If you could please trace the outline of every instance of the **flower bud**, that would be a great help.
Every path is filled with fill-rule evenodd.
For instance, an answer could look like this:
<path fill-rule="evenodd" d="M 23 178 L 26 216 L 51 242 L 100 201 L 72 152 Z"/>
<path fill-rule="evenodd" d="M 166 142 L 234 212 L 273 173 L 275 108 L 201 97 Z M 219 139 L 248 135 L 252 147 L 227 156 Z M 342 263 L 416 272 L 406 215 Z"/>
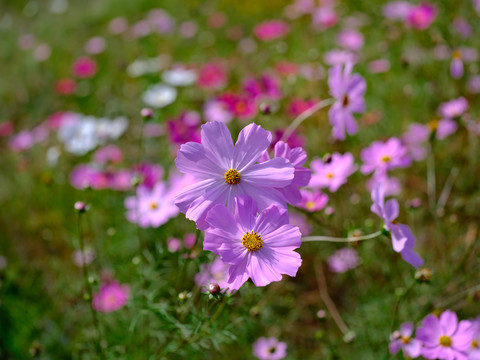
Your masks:
<path fill-rule="evenodd" d="M 263 115 L 267 115 L 271 113 L 272 111 L 271 105 L 267 103 L 261 103 L 259 106 L 259 110 Z"/>
<path fill-rule="evenodd" d="M 212 295 L 218 295 L 221 291 L 220 287 L 218 283 L 210 283 L 207 288 L 209 293 Z"/>
<path fill-rule="evenodd" d="M 80 201 L 76 201 L 74 205 L 74 209 L 78 211 L 80 213 L 86 212 L 88 209 L 88 205 L 84 202 Z"/>
<path fill-rule="evenodd" d="M 150 108 L 143 108 L 140 113 L 142 117 L 146 120 L 147 120 L 153 117 L 153 110 Z"/>

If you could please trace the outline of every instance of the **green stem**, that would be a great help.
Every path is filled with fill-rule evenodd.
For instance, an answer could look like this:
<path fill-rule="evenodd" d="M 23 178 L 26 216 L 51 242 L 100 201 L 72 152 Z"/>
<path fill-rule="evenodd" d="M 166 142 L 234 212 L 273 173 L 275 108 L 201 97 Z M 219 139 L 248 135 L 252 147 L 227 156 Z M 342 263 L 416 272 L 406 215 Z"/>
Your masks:
<path fill-rule="evenodd" d="M 302 238 L 302 242 L 313 242 L 317 241 L 322 242 L 331 242 L 344 243 L 360 241 L 372 239 L 382 235 L 382 231 L 377 231 L 377 232 L 367 235 L 342 238 L 338 237 L 322 236 L 310 236 L 304 237 Z"/>

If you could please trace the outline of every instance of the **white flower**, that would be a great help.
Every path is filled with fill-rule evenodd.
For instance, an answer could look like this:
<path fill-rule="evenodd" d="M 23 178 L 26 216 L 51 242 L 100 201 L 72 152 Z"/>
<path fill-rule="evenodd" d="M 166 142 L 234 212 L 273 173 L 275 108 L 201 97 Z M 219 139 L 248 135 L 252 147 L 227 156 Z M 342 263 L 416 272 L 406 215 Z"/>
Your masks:
<path fill-rule="evenodd" d="M 168 84 L 175 86 L 187 86 L 193 84 L 197 80 L 197 75 L 196 71 L 178 67 L 170 70 L 165 71 L 162 75 L 162 80 Z"/>
<path fill-rule="evenodd" d="M 131 77 L 138 77 L 146 74 L 158 72 L 169 62 L 169 57 L 166 55 L 162 55 L 153 58 L 137 59 L 127 67 L 127 74 Z"/>
<path fill-rule="evenodd" d="M 177 90 L 170 86 L 162 84 L 158 84 L 149 87 L 143 94 L 142 97 L 143 102 L 149 106 L 156 108 L 162 108 L 174 102 L 177 96 Z"/>

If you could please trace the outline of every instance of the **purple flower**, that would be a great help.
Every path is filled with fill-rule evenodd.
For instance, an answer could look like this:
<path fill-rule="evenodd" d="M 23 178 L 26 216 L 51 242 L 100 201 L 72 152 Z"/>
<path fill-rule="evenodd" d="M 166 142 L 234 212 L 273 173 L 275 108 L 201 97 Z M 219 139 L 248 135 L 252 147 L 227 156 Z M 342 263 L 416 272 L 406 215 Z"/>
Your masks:
<path fill-rule="evenodd" d="M 425 159 L 426 155 L 426 150 L 423 144 L 428 141 L 430 135 L 430 131 L 429 126 L 417 123 L 412 123 L 409 127 L 407 132 L 402 135 L 402 142 L 406 147 L 409 154 L 413 160 L 418 161 Z"/>
<path fill-rule="evenodd" d="M 287 354 L 286 352 L 287 346 L 286 342 L 281 342 L 277 339 L 273 337 L 268 338 L 260 337 L 253 345 L 253 355 L 261 360 L 279 360 L 285 358 Z"/>
<path fill-rule="evenodd" d="M 458 322 L 457 316 L 453 311 L 445 310 L 439 318 L 432 314 L 427 316 L 423 321 L 422 326 L 417 329 L 417 339 L 423 342 L 423 348 L 420 354 L 427 359 L 463 360 L 467 360 L 467 356 L 466 352 L 470 346 L 472 341 L 472 334 L 470 322 L 465 320 Z"/>
<path fill-rule="evenodd" d="M 179 145 L 191 141 L 196 142 L 200 142 L 200 137 L 199 128 L 201 121 L 200 116 L 197 112 L 191 111 L 185 111 L 177 118 L 166 122 L 168 138 L 171 143 Z"/>
<path fill-rule="evenodd" d="M 214 99 L 212 99 L 204 104 L 203 110 L 203 114 L 206 121 L 216 121 L 226 123 L 230 123 L 233 118 L 233 114 L 228 110 L 227 106 L 224 102 Z"/>
<path fill-rule="evenodd" d="M 447 118 L 441 120 L 436 123 L 436 134 L 435 134 L 437 139 L 442 140 L 454 133 L 455 133 L 458 127 L 457 123 L 453 120 Z"/>
<path fill-rule="evenodd" d="M 471 326 L 470 330 L 472 334 L 472 340 L 470 348 L 468 350 L 469 360 L 476 360 L 480 359 L 480 348 L 479 350 L 480 342 L 480 316 L 476 318 L 471 320 L 470 321 Z"/>
<path fill-rule="evenodd" d="M 279 157 L 260 163 L 256 163 L 269 146 L 272 138 L 271 134 L 259 126 L 253 123 L 245 127 L 240 133 L 237 141 L 234 145 L 227 126 L 219 122 L 210 122 L 203 125 L 201 131 L 201 143 L 190 142 L 182 145 L 176 159 L 176 164 L 179 171 L 191 175 L 200 180 L 188 187 L 181 193 L 177 195 L 175 203 L 188 219 L 195 221 L 199 229 L 204 230 L 207 226 L 205 220 L 208 210 L 217 204 L 222 204 L 233 210 L 235 196 L 242 195 L 248 195 L 255 199 L 260 210 L 267 208 L 270 204 L 277 204 L 286 207 L 286 198 L 276 189 L 288 186 L 294 178 L 294 167 L 288 160 Z"/>
<path fill-rule="evenodd" d="M 201 267 L 200 272 L 195 275 L 194 280 L 197 286 L 202 287 L 208 287 L 208 285 L 216 283 L 222 288 L 229 288 L 226 281 L 228 278 L 228 272 L 230 265 L 224 263 L 220 258 L 216 257 L 212 263 L 206 264 L 202 264 Z"/>
<path fill-rule="evenodd" d="M 163 177 L 164 171 L 163 167 L 159 165 L 148 163 L 141 163 L 134 166 L 133 169 L 134 173 L 141 178 L 141 185 L 142 185 L 150 189 L 154 189 L 153 188 L 157 182 L 161 181 L 162 177 Z"/>
<path fill-rule="evenodd" d="M 401 141 L 397 138 L 391 138 L 385 142 L 377 141 L 373 142 L 369 147 L 362 150 L 361 153 L 361 158 L 364 163 L 361 167 L 361 172 L 366 175 L 374 171 L 376 175 L 382 174 L 386 174 L 386 171 L 398 168 L 408 167 L 411 163 L 411 158 L 408 156 L 406 147 L 402 145 Z"/>
<path fill-rule="evenodd" d="M 357 133 L 357 125 L 352 113 L 361 113 L 365 111 L 365 103 L 363 97 L 366 90 L 366 81 L 358 74 L 352 74 L 353 63 L 347 63 L 343 69 L 341 65 L 337 65 L 329 69 L 329 77 L 328 82 L 330 90 L 330 94 L 337 100 L 329 110 L 329 117 L 331 125 L 333 126 L 332 135 L 335 139 L 341 140 L 345 140 L 345 131 L 350 135 Z"/>
<path fill-rule="evenodd" d="M 209 250 L 220 256 L 223 262 L 231 265 L 229 270 L 228 285 L 230 289 L 239 289 L 250 277 L 256 286 L 264 286 L 274 281 L 280 281 L 283 273 L 294 277 L 302 262 L 299 254 L 293 251 L 301 245 L 301 234 L 298 227 L 289 224 L 287 209 L 275 205 L 271 205 L 257 216 L 257 206 L 251 197 L 236 197 L 234 211 L 232 212 L 223 205 L 216 205 L 208 213 L 206 220 L 210 226 L 205 232 L 204 250 Z"/>
<path fill-rule="evenodd" d="M 334 153 L 325 162 L 320 159 L 315 159 L 310 163 L 313 171 L 312 177 L 308 185 L 309 187 L 328 188 L 330 192 L 336 192 L 339 188 L 339 187 L 347 182 L 347 178 L 356 171 L 357 167 L 354 163 L 354 159 L 352 153 L 339 154 L 341 153 Z"/>
<path fill-rule="evenodd" d="M 399 216 L 399 205 L 397 199 L 391 199 L 385 202 L 385 188 L 383 184 L 381 184 L 372 191 L 371 196 L 373 203 L 371 207 L 371 211 L 383 219 L 386 228 L 391 234 L 392 244 L 394 251 L 401 253 L 403 259 L 414 267 L 422 266 L 423 262 L 422 258 L 417 255 L 413 250 L 415 243 L 415 238 L 411 232 L 410 228 L 406 225 L 398 223 L 395 219 Z"/>
<path fill-rule="evenodd" d="M 367 182 L 367 188 L 370 192 L 381 184 L 385 187 L 385 196 L 389 196 L 398 195 L 401 191 L 402 187 L 400 182 L 397 178 L 388 176 L 385 174 L 378 174 L 380 175 L 375 175 L 370 178 Z"/>
<path fill-rule="evenodd" d="M 287 143 L 280 141 L 275 144 L 274 151 L 274 158 L 283 158 L 289 161 L 294 167 L 294 177 L 290 185 L 282 188 L 278 189 L 283 195 L 288 203 L 295 206 L 302 200 L 302 196 L 298 188 L 298 187 L 305 186 L 309 183 L 311 175 L 311 170 L 303 166 L 307 156 L 305 151 L 301 147 L 291 148 Z M 267 151 L 259 161 L 262 162 L 269 159 Z"/>
<path fill-rule="evenodd" d="M 343 50 L 334 49 L 325 53 L 324 57 L 324 61 L 326 64 L 331 66 L 336 65 L 343 65 L 349 63 L 355 63 L 357 59 L 357 56 L 353 53 L 349 51 Z"/>
<path fill-rule="evenodd" d="M 458 79 L 462 77 L 464 73 L 464 68 L 462 59 L 461 55 L 459 51 L 454 51 L 453 53 L 452 60 L 450 66 L 450 72 L 451 76 L 455 79 Z"/>
<path fill-rule="evenodd" d="M 405 357 L 412 358 L 416 358 L 420 355 L 422 346 L 422 342 L 412 337 L 414 328 L 413 322 L 402 323 L 399 330 L 393 333 L 390 338 L 389 350 L 391 354 L 395 354 L 402 349 Z"/>
<path fill-rule="evenodd" d="M 252 98 L 257 100 L 262 99 L 279 100 L 282 96 L 278 82 L 274 77 L 264 74 L 260 79 L 250 78 L 246 79 L 243 85 L 244 91 Z"/>
<path fill-rule="evenodd" d="M 137 196 L 133 196 L 125 198 L 125 206 L 127 210 L 126 216 L 129 221 L 133 223 L 137 223 L 141 227 L 158 227 L 167 222 L 170 218 L 175 217 L 178 213 L 178 208 L 174 205 L 172 195 L 167 189 L 165 183 L 159 182 L 151 190 L 143 186 L 139 186 L 137 189 Z"/>
<path fill-rule="evenodd" d="M 357 252 L 351 248 L 343 248 L 338 250 L 328 258 L 329 269 L 333 272 L 338 273 L 343 273 L 358 266 L 360 262 Z"/>
<path fill-rule="evenodd" d="M 408 15 L 414 6 L 408 2 L 404 1 L 393 1 L 384 5 L 382 9 L 383 14 L 386 18 L 396 20 L 394 19 L 405 20 Z"/>
<path fill-rule="evenodd" d="M 338 45 L 349 50 L 356 51 L 360 50 L 363 46 L 364 42 L 364 38 L 362 34 L 356 30 L 350 29 L 346 29 L 339 34 L 337 38 Z"/>
<path fill-rule="evenodd" d="M 117 310 L 124 306 L 129 299 L 130 289 L 128 285 L 121 285 L 116 282 L 112 282 L 107 284 L 103 284 L 98 293 L 94 294 L 92 302 L 92 305 L 95 310 L 99 312 L 109 313 Z"/>
<path fill-rule="evenodd" d="M 302 201 L 296 206 L 310 212 L 315 212 L 320 210 L 324 208 L 328 201 L 328 196 L 320 191 L 316 190 L 312 192 L 305 190 L 301 190 Z"/>
<path fill-rule="evenodd" d="M 420 5 L 412 7 L 409 12 L 406 18 L 406 22 L 408 26 L 412 27 L 419 30 L 423 30 L 429 27 L 434 20 L 436 16 L 436 9 L 431 5 L 427 3 L 421 3 Z"/>
<path fill-rule="evenodd" d="M 468 108 L 468 104 L 467 100 L 463 97 L 458 97 L 460 98 L 450 100 L 446 102 L 441 103 L 439 107 L 438 112 L 443 118 L 447 118 L 451 119 L 454 118 L 459 117 L 465 113 Z"/>

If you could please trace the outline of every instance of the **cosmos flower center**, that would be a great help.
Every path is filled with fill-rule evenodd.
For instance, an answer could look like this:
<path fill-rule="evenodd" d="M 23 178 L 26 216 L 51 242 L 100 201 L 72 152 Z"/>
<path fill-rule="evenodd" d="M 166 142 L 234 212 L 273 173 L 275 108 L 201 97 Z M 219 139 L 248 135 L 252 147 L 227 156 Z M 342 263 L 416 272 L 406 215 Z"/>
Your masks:
<path fill-rule="evenodd" d="M 240 101 L 235 104 L 235 109 L 237 113 L 244 113 L 247 109 L 247 107 L 245 103 L 246 102 Z"/>
<path fill-rule="evenodd" d="M 410 342 L 410 337 L 402 337 L 401 339 L 403 344 L 409 344 Z"/>
<path fill-rule="evenodd" d="M 348 106 L 349 102 L 349 100 L 348 95 L 344 95 L 342 102 L 343 107 L 344 107 Z"/>
<path fill-rule="evenodd" d="M 442 336 L 441 336 L 439 340 L 439 344 L 442 346 L 447 347 L 451 346 L 452 342 L 451 338 L 448 336 L 444 336 L 446 335 Z"/>
<path fill-rule="evenodd" d="M 387 155 L 386 155 L 381 158 L 382 162 L 387 163 L 391 161 L 391 157 Z"/>
<path fill-rule="evenodd" d="M 433 120 L 428 123 L 428 127 L 429 127 L 431 131 L 433 131 L 437 130 L 438 126 L 438 121 L 434 120 Z"/>
<path fill-rule="evenodd" d="M 306 204 L 305 204 L 308 209 L 313 209 L 315 205 L 313 201 L 307 201 Z"/>
<path fill-rule="evenodd" d="M 478 348 L 479 346 L 478 342 L 477 340 L 473 340 L 471 344 L 472 347 L 474 348 Z"/>
<path fill-rule="evenodd" d="M 154 210 L 158 208 L 158 206 L 157 202 L 152 201 L 151 203 L 150 201 L 149 208 L 153 210 Z"/>
<path fill-rule="evenodd" d="M 263 246 L 263 242 L 260 235 L 258 233 L 251 231 L 253 232 L 246 232 L 244 236 L 242 238 L 242 245 L 246 247 L 250 253 L 258 250 L 262 248 Z"/>
<path fill-rule="evenodd" d="M 232 185 L 238 184 L 240 182 L 241 178 L 241 176 L 239 172 L 235 169 L 230 169 L 224 174 L 224 178 L 226 183 Z"/>
<path fill-rule="evenodd" d="M 276 347 L 272 347 L 269 349 L 269 353 L 271 354 L 274 354 L 276 351 Z"/>
<path fill-rule="evenodd" d="M 334 174 L 330 172 L 326 174 L 326 176 L 328 179 L 332 179 L 334 176 Z"/>
<path fill-rule="evenodd" d="M 454 59 L 461 59 L 461 55 L 459 51 L 453 51 L 452 56 Z"/>

